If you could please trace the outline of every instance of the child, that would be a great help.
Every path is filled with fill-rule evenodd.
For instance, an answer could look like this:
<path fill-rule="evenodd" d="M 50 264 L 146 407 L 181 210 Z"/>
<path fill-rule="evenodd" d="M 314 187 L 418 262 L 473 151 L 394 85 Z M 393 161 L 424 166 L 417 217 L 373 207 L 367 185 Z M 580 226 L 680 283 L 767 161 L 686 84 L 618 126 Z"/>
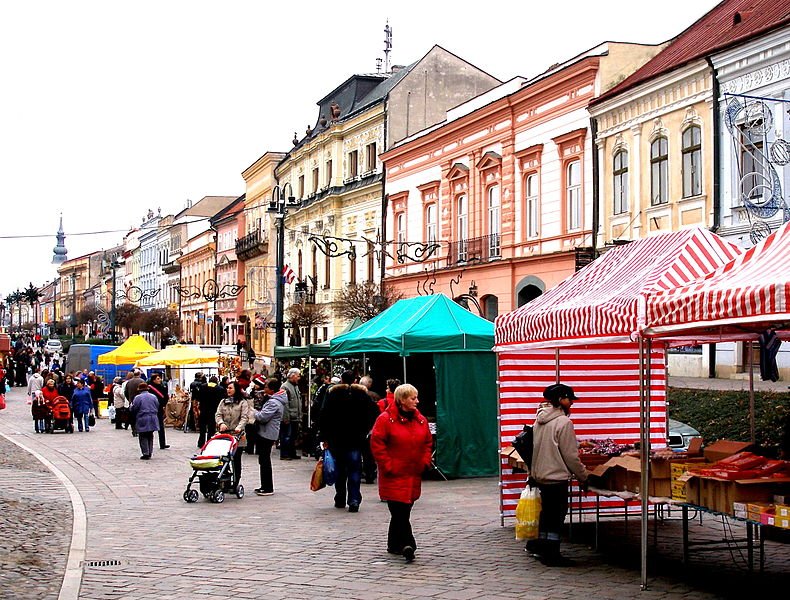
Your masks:
<path fill-rule="evenodd" d="M 34 422 L 35 432 L 38 433 L 46 433 L 46 420 L 48 416 L 49 408 L 47 403 L 41 391 L 34 391 L 32 397 L 32 402 L 31 411 Z"/>

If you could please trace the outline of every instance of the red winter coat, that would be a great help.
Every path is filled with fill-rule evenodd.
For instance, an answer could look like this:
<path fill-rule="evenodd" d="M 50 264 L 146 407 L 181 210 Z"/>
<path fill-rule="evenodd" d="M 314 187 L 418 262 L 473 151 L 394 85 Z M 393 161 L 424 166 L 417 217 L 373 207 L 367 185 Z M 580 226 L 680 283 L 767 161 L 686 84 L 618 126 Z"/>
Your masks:
<path fill-rule="evenodd" d="M 41 391 L 48 408 L 51 408 L 52 403 L 54 399 L 61 395 L 56 387 L 51 389 L 45 385 Z"/>
<path fill-rule="evenodd" d="M 406 503 L 412 503 L 420 497 L 422 474 L 431 462 L 432 439 L 427 420 L 416 409 L 413 419 L 407 419 L 400 414 L 396 403 L 392 402 L 385 411 L 379 415 L 373 428 L 370 443 L 372 452 L 378 466 L 379 493 L 381 500 L 388 500 Z"/>

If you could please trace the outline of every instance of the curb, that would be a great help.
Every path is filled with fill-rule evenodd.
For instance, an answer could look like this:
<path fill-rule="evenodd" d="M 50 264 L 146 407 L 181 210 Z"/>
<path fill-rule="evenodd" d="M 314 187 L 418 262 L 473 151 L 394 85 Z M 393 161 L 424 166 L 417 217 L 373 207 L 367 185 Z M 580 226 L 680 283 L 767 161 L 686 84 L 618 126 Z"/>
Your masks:
<path fill-rule="evenodd" d="M 61 482 L 68 491 L 73 511 L 73 523 L 72 536 L 67 559 L 66 567 L 60 591 L 57 600 L 78 600 L 80 591 L 83 572 L 82 565 L 86 555 L 87 535 L 87 518 L 85 506 L 77 489 L 71 481 L 50 461 L 37 452 L 5 434 L 0 433 L 2 437 L 33 456 L 51 471 Z"/>

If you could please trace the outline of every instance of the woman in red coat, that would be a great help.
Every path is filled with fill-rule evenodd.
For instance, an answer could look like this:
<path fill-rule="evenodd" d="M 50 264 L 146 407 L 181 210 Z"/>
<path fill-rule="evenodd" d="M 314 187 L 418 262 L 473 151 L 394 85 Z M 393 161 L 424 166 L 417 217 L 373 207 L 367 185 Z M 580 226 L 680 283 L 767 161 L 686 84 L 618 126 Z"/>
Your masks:
<path fill-rule="evenodd" d="M 410 522 L 410 513 L 415 501 L 420 497 L 422 474 L 430 464 L 432 440 L 427 420 L 417 409 L 418 401 L 418 391 L 413 385 L 403 384 L 395 389 L 394 400 L 376 420 L 371 437 L 371 449 L 379 469 L 379 493 L 381 500 L 386 501 L 391 514 L 391 520 L 389 526 L 387 552 L 403 555 L 408 563 L 414 559 L 416 547 Z"/>

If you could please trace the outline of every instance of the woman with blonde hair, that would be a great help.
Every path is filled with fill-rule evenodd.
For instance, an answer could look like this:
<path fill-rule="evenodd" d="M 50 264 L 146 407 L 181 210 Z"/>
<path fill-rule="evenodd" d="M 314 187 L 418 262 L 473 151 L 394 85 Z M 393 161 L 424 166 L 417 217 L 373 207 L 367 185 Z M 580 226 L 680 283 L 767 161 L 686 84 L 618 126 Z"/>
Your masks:
<path fill-rule="evenodd" d="M 391 515 L 388 533 L 387 552 L 400 555 L 410 562 L 414 560 L 416 545 L 410 522 L 410 515 L 414 502 L 420 497 L 422 474 L 431 462 L 432 439 L 427 420 L 417 409 L 418 402 L 418 390 L 410 384 L 402 384 L 394 390 L 394 401 L 378 416 L 371 434 L 371 449 L 379 469 L 379 493 L 381 500 L 386 501 Z"/>

